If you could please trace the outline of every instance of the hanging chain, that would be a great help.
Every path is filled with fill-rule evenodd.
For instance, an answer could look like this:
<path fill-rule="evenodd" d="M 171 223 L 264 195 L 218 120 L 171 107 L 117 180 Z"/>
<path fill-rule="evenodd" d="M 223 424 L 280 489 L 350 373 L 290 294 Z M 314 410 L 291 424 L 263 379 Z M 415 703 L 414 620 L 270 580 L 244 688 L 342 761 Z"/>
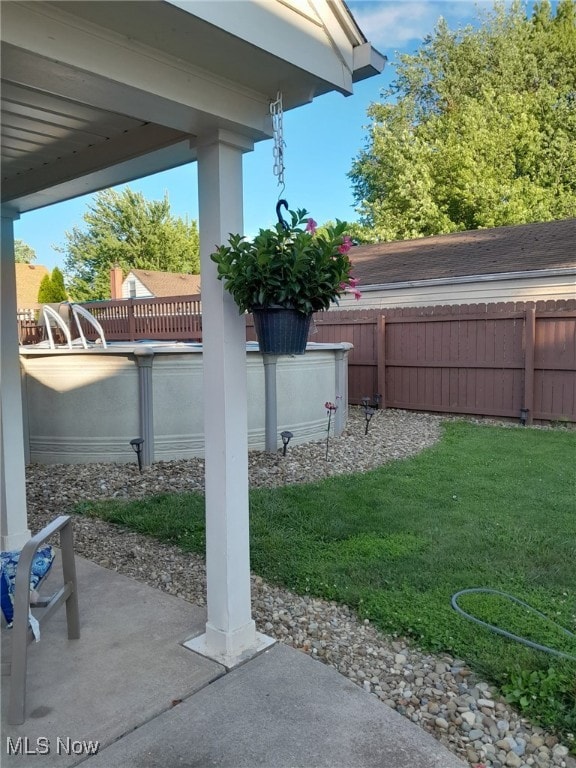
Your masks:
<path fill-rule="evenodd" d="M 278 185 L 282 187 L 278 197 L 281 197 L 285 187 L 284 172 L 285 174 L 284 155 L 284 151 L 285 143 L 283 137 L 283 116 L 282 93 L 278 91 L 276 101 L 270 103 L 270 113 L 272 117 L 274 148 L 273 146 L 273 159 L 274 157 L 273 171 L 274 175 L 278 177 Z"/>

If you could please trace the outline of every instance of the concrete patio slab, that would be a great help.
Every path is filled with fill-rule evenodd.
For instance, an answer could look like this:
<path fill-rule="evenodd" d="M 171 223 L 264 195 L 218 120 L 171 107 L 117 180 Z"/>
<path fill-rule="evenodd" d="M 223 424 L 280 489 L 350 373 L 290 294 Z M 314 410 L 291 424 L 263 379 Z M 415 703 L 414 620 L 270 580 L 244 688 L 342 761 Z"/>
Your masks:
<path fill-rule="evenodd" d="M 2 726 L 1 765 L 24 767 L 41 765 L 46 768 L 71 766 L 84 759 L 89 748 L 84 748 L 81 742 L 99 742 L 100 749 L 172 707 L 174 702 L 188 697 L 224 673 L 222 666 L 180 646 L 186 638 L 204 631 L 206 617 L 204 609 L 76 557 L 77 566 L 81 629 L 81 640 L 68 641 L 64 607 L 43 626 L 41 641 L 29 646 L 28 662 L 26 720 L 22 726 L 8 726 L 5 719 L 9 692 L 9 677 L 2 677 Z M 59 564 L 55 565 L 41 592 L 47 595 L 61 583 Z M 10 658 L 10 630 L 2 629 L 2 657 Z"/>
<path fill-rule="evenodd" d="M 279 644 L 226 674 L 222 666 L 182 647 L 181 641 L 204 630 L 205 610 L 77 558 L 82 635 L 79 641 L 67 641 L 64 608 L 44 628 L 41 642 L 30 646 L 26 722 L 21 726 L 6 726 L 5 717 L 9 679 L 3 678 L 1 766 L 65 768 L 81 763 L 88 768 L 256 768 L 463 768 L 464 764 L 428 734 L 335 671 L 295 649 Z"/>
<path fill-rule="evenodd" d="M 169 768 L 180 765 L 189 768 L 254 768 L 259 765 L 268 768 L 463 768 L 464 764 L 431 736 L 332 669 L 292 648 L 279 644 L 217 680 L 177 706 L 87 760 L 85 768 Z"/>

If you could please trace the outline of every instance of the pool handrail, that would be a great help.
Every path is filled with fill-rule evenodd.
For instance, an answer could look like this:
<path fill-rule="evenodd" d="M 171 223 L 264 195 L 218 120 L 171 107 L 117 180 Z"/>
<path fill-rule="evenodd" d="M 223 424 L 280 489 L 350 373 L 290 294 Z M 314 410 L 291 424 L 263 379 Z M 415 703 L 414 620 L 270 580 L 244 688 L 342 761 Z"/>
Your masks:
<path fill-rule="evenodd" d="M 88 343 L 84 334 L 79 317 L 79 315 L 85 318 L 88 323 L 95 329 L 102 343 L 102 348 L 107 348 L 107 344 L 102 326 L 94 316 L 87 310 L 78 304 L 72 303 L 71 306 L 72 313 L 84 348 L 88 348 Z"/>
<path fill-rule="evenodd" d="M 68 348 L 72 349 L 72 341 L 70 331 L 68 326 L 64 319 L 51 307 L 47 305 L 43 305 L 42 309 L 43 317 L 49 341 L 50 348 L 55 349 L 56 347 L 52 333 L 51 321 L 52 319 L 64 334 Z"/>

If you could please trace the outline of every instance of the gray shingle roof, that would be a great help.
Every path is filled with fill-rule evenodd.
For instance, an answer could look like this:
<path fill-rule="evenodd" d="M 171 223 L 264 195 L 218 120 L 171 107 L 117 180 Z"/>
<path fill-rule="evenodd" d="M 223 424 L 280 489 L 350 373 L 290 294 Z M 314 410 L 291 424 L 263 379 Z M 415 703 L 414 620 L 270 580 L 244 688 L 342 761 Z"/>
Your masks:
<path fill-rule="evenodd" d="M 576 218 L 559 221 L 527 224 L 453 233 L 424 238 L 354 247 L 349 253 L 353 266 L 352 274 L 360 280 L 361 286 L 383 284 L 416 280 L 441 279 L 466 276 L 567 268 L 576 268 Z"/>

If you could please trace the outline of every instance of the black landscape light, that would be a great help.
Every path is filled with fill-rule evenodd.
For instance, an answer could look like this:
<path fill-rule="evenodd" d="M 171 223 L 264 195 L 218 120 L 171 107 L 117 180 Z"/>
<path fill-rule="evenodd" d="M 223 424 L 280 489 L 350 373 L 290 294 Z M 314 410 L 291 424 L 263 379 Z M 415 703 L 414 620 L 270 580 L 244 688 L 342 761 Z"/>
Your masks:
<path fill-rule="evenodd" d="M 280 436 L 281 436 L 282 441 L 283 445 L 283 457 L 284 455 L 285 457 L 288 445 L 293 436 L 293 433 L 289 431 L 283 431 Z"/>
<path fill-rule="evenodd" d="M 366 396 L 361 399 L 366 421 L 365 426 L 365 435 L 367 435 L 371 419 L 378 408 L 382 398 L 380 394 L 374 394 L 371 398 Z"/>
<path fill-rule="evenodd" d="M 132 448 L 137 455 L 138 465 L 140 473 L 142 473 L 142 447 L 144 442 L 144 438 L 136 438 L 129 441 Z"/>
<path fill-rule="evenodd" d="M 528 418 L 529 410 L 530 409 L 525 408 L 521 408 L 520 411 L 520 423 L 522 426 L 526 426 Z"/>
<path fill-rule="evenodd" d="M 374 408 L 368 406 L 368 407 L 365 408 L 365 417 L 366 421 L 365 430 L 365 435 L 369 434 L 368 433 L 368 430 L 371 418 L 372 418 L 375 412 Z"/>

